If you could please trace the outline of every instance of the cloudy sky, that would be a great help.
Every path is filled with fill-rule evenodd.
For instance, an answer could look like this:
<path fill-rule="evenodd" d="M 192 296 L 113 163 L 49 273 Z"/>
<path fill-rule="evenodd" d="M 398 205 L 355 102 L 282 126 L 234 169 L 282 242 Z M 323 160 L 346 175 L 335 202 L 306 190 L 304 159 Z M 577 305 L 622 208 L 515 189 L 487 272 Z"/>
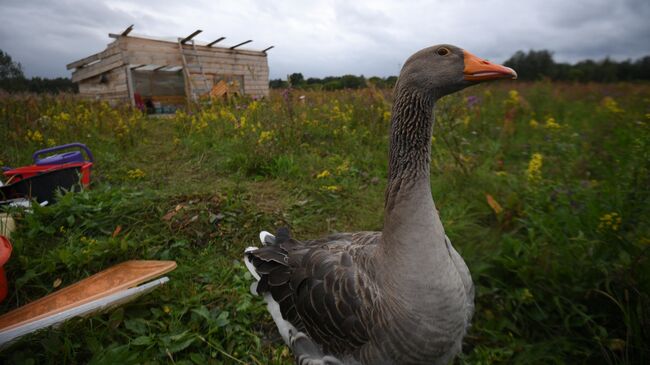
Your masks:
<path fill-rule="evenodd" d="M 296 0 L 238 0 L 234 1 L 202 0 L 197 1 L 143 0 L 0 0 L 0 48 L 22 64 L 26 75 L 47 77 L 70 76 L 66 64 L 102 50 L 111 41 L 106 34 L 119 32 L 131 24 L 136 24 L 132 34 L 174 38 L 187 35 L 197 29 L 203 30 L 197 41 L 209 42 L 221 36 L 228 37 L 222 44 L 229 46 L 251 38 L 255 41 L 242 48 L 261 50 L 272 45 L 276 47 L 268 53 L 271 78 L 285 77 L 291 72 L 301 72 L 307 77 L 349 74 L 372 76 L 397 75 L 402 62 L 413 52 L 430 45 L 450 42 L 478 55 L 501 63 L 518 50 L 547 49 L 554 51 L 556 61 L 572 62 L 587 58 L 601 59 L 607 56 L 619 60 L 650 55 L 650 0 L 528 0 L 524 1 L 488 0 L 369 0 L 300 1 Z"/>

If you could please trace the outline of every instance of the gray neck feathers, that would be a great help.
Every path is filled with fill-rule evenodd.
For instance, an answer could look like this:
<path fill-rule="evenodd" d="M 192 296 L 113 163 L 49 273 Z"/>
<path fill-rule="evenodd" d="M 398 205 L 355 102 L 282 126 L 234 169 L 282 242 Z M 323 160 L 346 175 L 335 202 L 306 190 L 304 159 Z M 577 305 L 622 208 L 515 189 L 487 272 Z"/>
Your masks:
<path fill-rule="evenodd" d="M 429 183 L 431 144 L 431 137 L 433 117 L 434 98 L 425 96 L 414 92 L 398 89 L 392 111 L 388 174 L 388 186 L 386 191 L 385 212 L 389 213 L 393 209 L 401 189 L 419 180 L 425 180 Z"/>
<path fill-rule="evenodd" d="M 384 250 L 393 260 L 405 259 L 412 263 L 422 260 L 421 265 L 430 264 L 432 257 L 437 256 L 439 249 L 444 247 L 444 231 L 431 196 L 430 181 L 431 139 L 433 120 L 433 109 L 436 98 L 411 91 L 407 88 L 397 88 L 393 108 L 389 156 L 388 183 L 386 193 L 384 226 L 383 230 Z"/>

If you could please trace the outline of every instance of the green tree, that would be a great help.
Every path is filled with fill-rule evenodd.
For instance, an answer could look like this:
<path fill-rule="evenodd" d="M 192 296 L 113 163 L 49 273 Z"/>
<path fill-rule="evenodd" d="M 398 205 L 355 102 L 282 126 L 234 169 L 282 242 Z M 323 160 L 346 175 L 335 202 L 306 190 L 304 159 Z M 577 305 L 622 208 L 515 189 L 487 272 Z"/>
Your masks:
<path fill-rule="evenodd" d="M 304 76 L 303 77 L 302 73 L 294 73 L 290 75 L 289 74 L 288 80 L 289 78 L 289 83 L 290 83 L 292 87 L 298 87 L 305 83 Z"/>
<path fill-rule="evenodd" d="M 10 55 L 1 50 L 0 51 L 0 88 L 10 92 L 26 90 L 27 83 L 22 70 L 20 63 L 14 62 Z"/>

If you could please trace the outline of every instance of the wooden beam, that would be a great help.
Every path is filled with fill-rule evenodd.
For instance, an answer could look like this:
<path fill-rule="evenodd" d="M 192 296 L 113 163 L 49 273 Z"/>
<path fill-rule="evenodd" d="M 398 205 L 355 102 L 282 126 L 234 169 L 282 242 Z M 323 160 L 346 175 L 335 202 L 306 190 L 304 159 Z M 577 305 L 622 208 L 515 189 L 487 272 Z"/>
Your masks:
<path fill-rule="evenodd" d="M 249 43 L 253 41 L 252 40 L 249 40 L 245 41 L 231 47 L 229 48 L 232 50 L 236 49 L 236 48 Z"/>
<path fill-rule="evenodd" d="M 164 66 L 160 66 L 152 70 L 153 71 L 158 71 L 168 66 L 169 65 L 162 65 Z"/>
<path fill-rule="evenodd" d="M 219 42 L 225 39 L 225 37 L 221 37 L 216 40 L 207 44 L 207 45 L 205 46 L 210 47 Z"/>
<path fill-rule="evenodd" d="M 139 68 L 141 68 L 147 66 L 146 64 L 138 64 L 140 65 L 132 66 L 130 68 L 131 70 L 135 70 Z"/>
<path fill-rule="evenodd" d="M 191 34 L 180 41 L 181 44 L 184 44 L 189 41 L 197 35 L 203 31 L 201 30 L 197 30 Z"/>
<path fill-rule="evenodd" d="M 132 108 L 136 106 L 134 94 L 135 94 L 134 85 L 133 79 L 131 71 L 129 67 L 126 67 L 127 88 L 127 90 Z"/>
<path fill-rule="evenodd" d="M 78 82 L 85 79 L 96 76 L 100 74 L 111 70 L 124 64 L 121 54 L 116 54 L 105 58 L 101 60 L 103 61 L 86 68 L 77 69 L 72 75 L 72 82 Z"/>
<path fill-rule="evenodd" d="M 79 68 L 83 67 L 89 63 L 94 62 L 100 59 L 108 56 L 118 52 L 118 50 L 112 47 L 110 47 L 103 51 L 89 56 L 71 63 L 65 67 L 69 70 L 75 68 Z"/>
<path fill-rule="evenodd" d="M 127 36 L 133 29 L 134 25 L 133 24 L 131 25 L 124 30 L 120 35 L 121 36 Z"/>
<path fill-rule="evenodd" d="M 271 49 L 275 47 L 274 46 L 270 46 L 263 50 L 261 52 L 265 53 Z"/>

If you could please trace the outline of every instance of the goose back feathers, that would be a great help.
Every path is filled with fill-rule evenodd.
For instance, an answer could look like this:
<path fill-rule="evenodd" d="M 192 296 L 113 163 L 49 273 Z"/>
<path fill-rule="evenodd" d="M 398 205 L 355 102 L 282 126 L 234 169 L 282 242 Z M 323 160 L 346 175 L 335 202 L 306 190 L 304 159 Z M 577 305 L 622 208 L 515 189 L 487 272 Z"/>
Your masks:
<path fill-rule="evenodd" d="M 446 236 L 431 195 L 430 182 L 430 143 L 434 103 L 440 97 L 481 81 L 517 77 L 513 70 L 480 59 L 457 47 L 444 45 L 426 48 L 407 59 L 396 86 L 391 126 L 388 178 L 385 200 L 384 225 L 382 232 L 340 233 L 316 240 L 300 241 L 292 238 L 287 229 L 280 229 L 276 236 L 263 232 L 259 235 L 264 246 L 248 248 L 245 253 L 245 263 L 257 281 L 252 286 L 253 292 L 263 296 L 285 342 L 292 348 L 297 363 L 303 365 L 330 364 L 447 364 L 461 349 L 461 343 L 470 323 L 473 311 L 474 290 L 469 270 Z"/>

